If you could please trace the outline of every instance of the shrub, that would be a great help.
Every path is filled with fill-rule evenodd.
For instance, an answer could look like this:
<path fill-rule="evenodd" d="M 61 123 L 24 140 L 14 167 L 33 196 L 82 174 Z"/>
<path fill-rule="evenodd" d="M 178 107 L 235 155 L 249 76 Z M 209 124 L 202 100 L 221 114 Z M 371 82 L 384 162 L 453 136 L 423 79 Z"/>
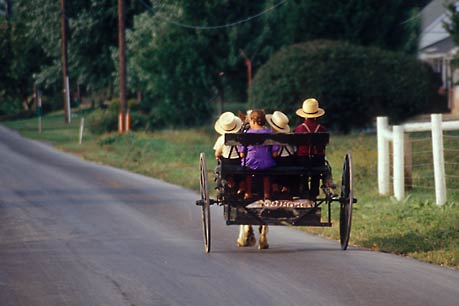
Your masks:
<path fill-rule="evenodd" d="M 92 112 L 88 117 L 88 122 L 89 128 L 93 133 L 98 134 L 114 131 L 118 129 L 118 119 L 120 108 L 119 98 L 115 98 L 110 101 L 108 107 L 98 109 Z M 147 116 L 140 113 L 139 108 L 139 104 L 136 99 L 128 99 L 128 107 L 130 115 L 130 130 L 136 130 L 145 129 L 147 124 Z"/>
<path fill-rule="evenodd" d="M 316 97 L 326 112 L 323 122 L 331 128 L 345 132 L 353 128 L 361 128 L 372 124 L 374 116 L 381 115 L 389 116 L 393 121 L 398 122 L 416 114 L 429 112 L 432 107 L 432 101 L 438 101 L 437 91 L 439 84 L 430 68 L 412 57 L 371 47 L 364 47 L 342 42 L 319 40 L 293 45 L 278 52 L 263 66 L 258 70 L 249 93 L 249 108 L 264 108 L 268 111 L 281 110 L 293 115 L 296 109 L 301 107 L 302 101 L 309 97 Z"/>
<path fill-rule="evenodd" d="M 92 133 L 99 134 L 112 131 L 116 131 L 118 126 L 118 113 L 110 109 L 97 109 L 89 115 L 87 120 L 89 129 Z"/>
<path fill-rule="evenodd" d="M 17 114 L 21 112 L 22 108 L 20 101 L 18 99 L 8 98 L 10 97 L 4 98 L 6 97 L 2 96 L 2 92 L 0 90 L 0 97 L 1 101 L 0 106 L 0 116 L 7 115 L 12 115 Z"/>
<path fill-rule="evenodd" d="M 88 117 L 88 124 L 90 131 L 96 134 L 101 134 L 107 132 L 116 131 L 118 128 L 118 121 L 119 111 L 111 107 L 112 105 L 107 109 L 98 109 L 92 112 Z M 147 116 L 142 114 L 138 112 L 130 112 L 130 130 L 142 130 L 146 128 L 148 120 L 147 121 Z"/>
<path fill-rule="evenodd" d="M 131 111 L 130 114 L 130 129 L 133 130 L 142 130 L 146 129 L 147 124 L 148 120 L 147 116 L 137 111 Z"/>

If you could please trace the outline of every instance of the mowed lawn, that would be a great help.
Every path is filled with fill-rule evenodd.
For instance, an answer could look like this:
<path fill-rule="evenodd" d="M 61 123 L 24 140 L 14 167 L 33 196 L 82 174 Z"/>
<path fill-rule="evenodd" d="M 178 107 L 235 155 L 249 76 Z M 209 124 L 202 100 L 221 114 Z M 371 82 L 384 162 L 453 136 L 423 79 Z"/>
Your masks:
<path fill-rule="evenodd" d="M 429 135 L 425 134 L 414 136 L 413 147 L 413 188 L 406 193 L 408 197 L 400 203 L 390 196 L 379 196 L 377 188 L 377 147 L 375 134 L 359 133 L 354 132 L 348 135 L 331 135 L 331 141 L 327 149 L 327 157 L 331 164 L 335 181 L 339 187 L 344 156 L 347 151 L 352 151 L 354 182 L 354 196 L 359 200 L 354 206 L 350 245 L 408 256 L 432 263 L 459 268 L 459 173 L 459 154 L 454 154 L 455 150 L 459 151 L 459 133 L 449 132 L 444 139 L 447 180 L 447 203 L 442 206 L 435 205 L 435 196 L 431 156 L 429 152 Z M 125 169 L 160 179 L 195 190 L 199 190 L 199 152 L 206 152 L 209 173 L 215 165 L 212 147 L 217 137 L 212 124 L 199 128 L 176 130 L 165 130 L 150 132 L 132 132 L 125 134 L 112 133 L 101 135 L 94 135 L 85 130 L 82 144 L 79 143 L 80 114 L 75 113 L 70 125 L 64 124 L 63 113 L 54 113 L 43 118 L 43 132 L 37 133 L 37 118 L 1 123 L 19 131 L 24 136 L 44 141 L 62 150 L 76 154 L 85 159 Z M 306 227 L 300 229 L 333 239 L 339 240 L 339 222 L 336 220 L 331 228 L 316 228 Z M 336 202 L 331 213 L 334 219 L 339 218 L 339 208 Z M 210 173 L 209 183 L 214 184 Z M 190 205 L 194 205 L 194 200 L 190 198 Z M 215 222 L 224 222 L 223 217 Z"/>

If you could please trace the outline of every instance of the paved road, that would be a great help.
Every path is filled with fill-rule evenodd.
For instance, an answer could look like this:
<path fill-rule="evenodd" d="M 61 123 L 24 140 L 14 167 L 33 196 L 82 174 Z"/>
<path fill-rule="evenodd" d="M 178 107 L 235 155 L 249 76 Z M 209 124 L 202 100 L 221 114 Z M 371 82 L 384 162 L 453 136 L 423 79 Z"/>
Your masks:
<path fill-rule="evenodd" d="M 360 305 L 447 306 L 459 304 L 459 272 L 401 257 L 353 248 L 341 252 L 338 242 L 325 240 L 285 227 L 271 227 L 270 237 L 271 249 L 262 251 L 252 248 L 236 248 L 235 243 L 237 227 L 224 225 L 222 210 L 212 206 L 213 225 L 212 254 L 203 254 L 200 211 L 194 204 L 198 196 L 194 192 L 153 179 L 90 163 L 56 151 L 46 145 L 27 140 L 0 126 L 0 306 L 53 306 L 78 305 L 85 306 L 200 305 L 283 305 Z"/>

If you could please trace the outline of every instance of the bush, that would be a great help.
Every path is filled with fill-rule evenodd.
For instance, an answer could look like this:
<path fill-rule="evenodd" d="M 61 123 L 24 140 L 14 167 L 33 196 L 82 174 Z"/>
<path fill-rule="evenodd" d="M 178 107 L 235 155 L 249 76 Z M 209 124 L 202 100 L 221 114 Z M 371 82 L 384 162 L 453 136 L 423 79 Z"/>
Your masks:
<path fill-rule="evenodd" d="M 148 121 L 148 117 L 145 115 L 137 111 L 138 112 L 130 112 L 130 129 L 133 130 L 145 130 L 147 126 Z"/>
<path fill-rule="evenodd" d="M 88 124 L 90 131 L 96 134 L 101 134 L 107 132 L 116 131 L 118 128 L 118 118 L 120 110 L 120 103 L 118 98 L 112 99 L 107 107 L 95 110 L 88 117 Z M 136 99 L 128 99 L 128 107 L 130 115 L 130 130 L 138 130 L 145 129 L 147 124 L 147 116 L 142 114 L 138 111 L 140 108 L 139 104 Z"/>
<path fill-rule="evenodd" d="M 0 91 L 0 101 L 1 99 L 0 108 L 0 116 L 8 115 L 12 115 L 20 113 L 22 111 L 22 107 L 20 102 L 18 99 L 8 98 L 10 97 L 5 98 Z"/>
<path fill-rule="evenodd" d="M 346 132 L 353 128 L 362 128 L 372 124 L 375 116 L 380 115 L 389 116 L 395 123 L 417 114 L 429 112 L 433 108 L 432 101 L 438 101 L 437 90 L 440 84 L 429 67 L 412 57 L 371 47 L 364 47 L 342 42 L 322 40 L 293 45 L 283 49 L 274 55 L 256 74 L 249 95 L 249 108 L 264 108 L 268 111 L 280 110 L 293 115 L 307 97 L 316 97 L 326 112 L 323 122 L 330 128 Z"/>
<path fill-rule="evenodd" d="M 97 109 L 92 112 L 88 117 L 87 121 L 88 123 L 88 127 L 91 132 L 95 134 L 100 134 L 112 131 L 116 131 L 118 127 L 118 112 L 108 109 Z"/>

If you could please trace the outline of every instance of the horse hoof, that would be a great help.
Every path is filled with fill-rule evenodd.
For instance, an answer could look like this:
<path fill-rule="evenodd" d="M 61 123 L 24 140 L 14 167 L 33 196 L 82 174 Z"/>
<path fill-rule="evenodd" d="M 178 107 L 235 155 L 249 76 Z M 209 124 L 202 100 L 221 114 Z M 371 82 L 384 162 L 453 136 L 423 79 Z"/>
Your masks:
<path fill-rule="evenodd" d="M 240 247 L 244 247 L 249 246 L 245 243 L 247 242 L 242 240 L 237 240 L 237 246 Z"/>
<path fill-rule="evenodd" d="M 263 240 L 260 240 L 258 247 L 259 250 L 266 249 L 270 248 L 269 247 L 269 243 L 268 245 L 267 241 Z"/>
<path fill-rule="evenodd" d="M 240 247 L 250 247 L 255 246 L 256 242 L 256 238 L 252 235 L 245 239 L 238 239 L 237 242 L 237 246 Z"/>
<path fill-rule="evenodd" d="M 269 244 L 265 243 L 267 244 L 259 244 L 258 247 L 259 250 L 266 249 L 267 249 L 269 248 Z"/>
<path fill-rule="evenodd" d="M 238 240 L 237 241 L 237 246 L 240 247 L 249 247 L 254 245 L 255 243 L 252 244 L 245 240 L 244 241 Z"/>

